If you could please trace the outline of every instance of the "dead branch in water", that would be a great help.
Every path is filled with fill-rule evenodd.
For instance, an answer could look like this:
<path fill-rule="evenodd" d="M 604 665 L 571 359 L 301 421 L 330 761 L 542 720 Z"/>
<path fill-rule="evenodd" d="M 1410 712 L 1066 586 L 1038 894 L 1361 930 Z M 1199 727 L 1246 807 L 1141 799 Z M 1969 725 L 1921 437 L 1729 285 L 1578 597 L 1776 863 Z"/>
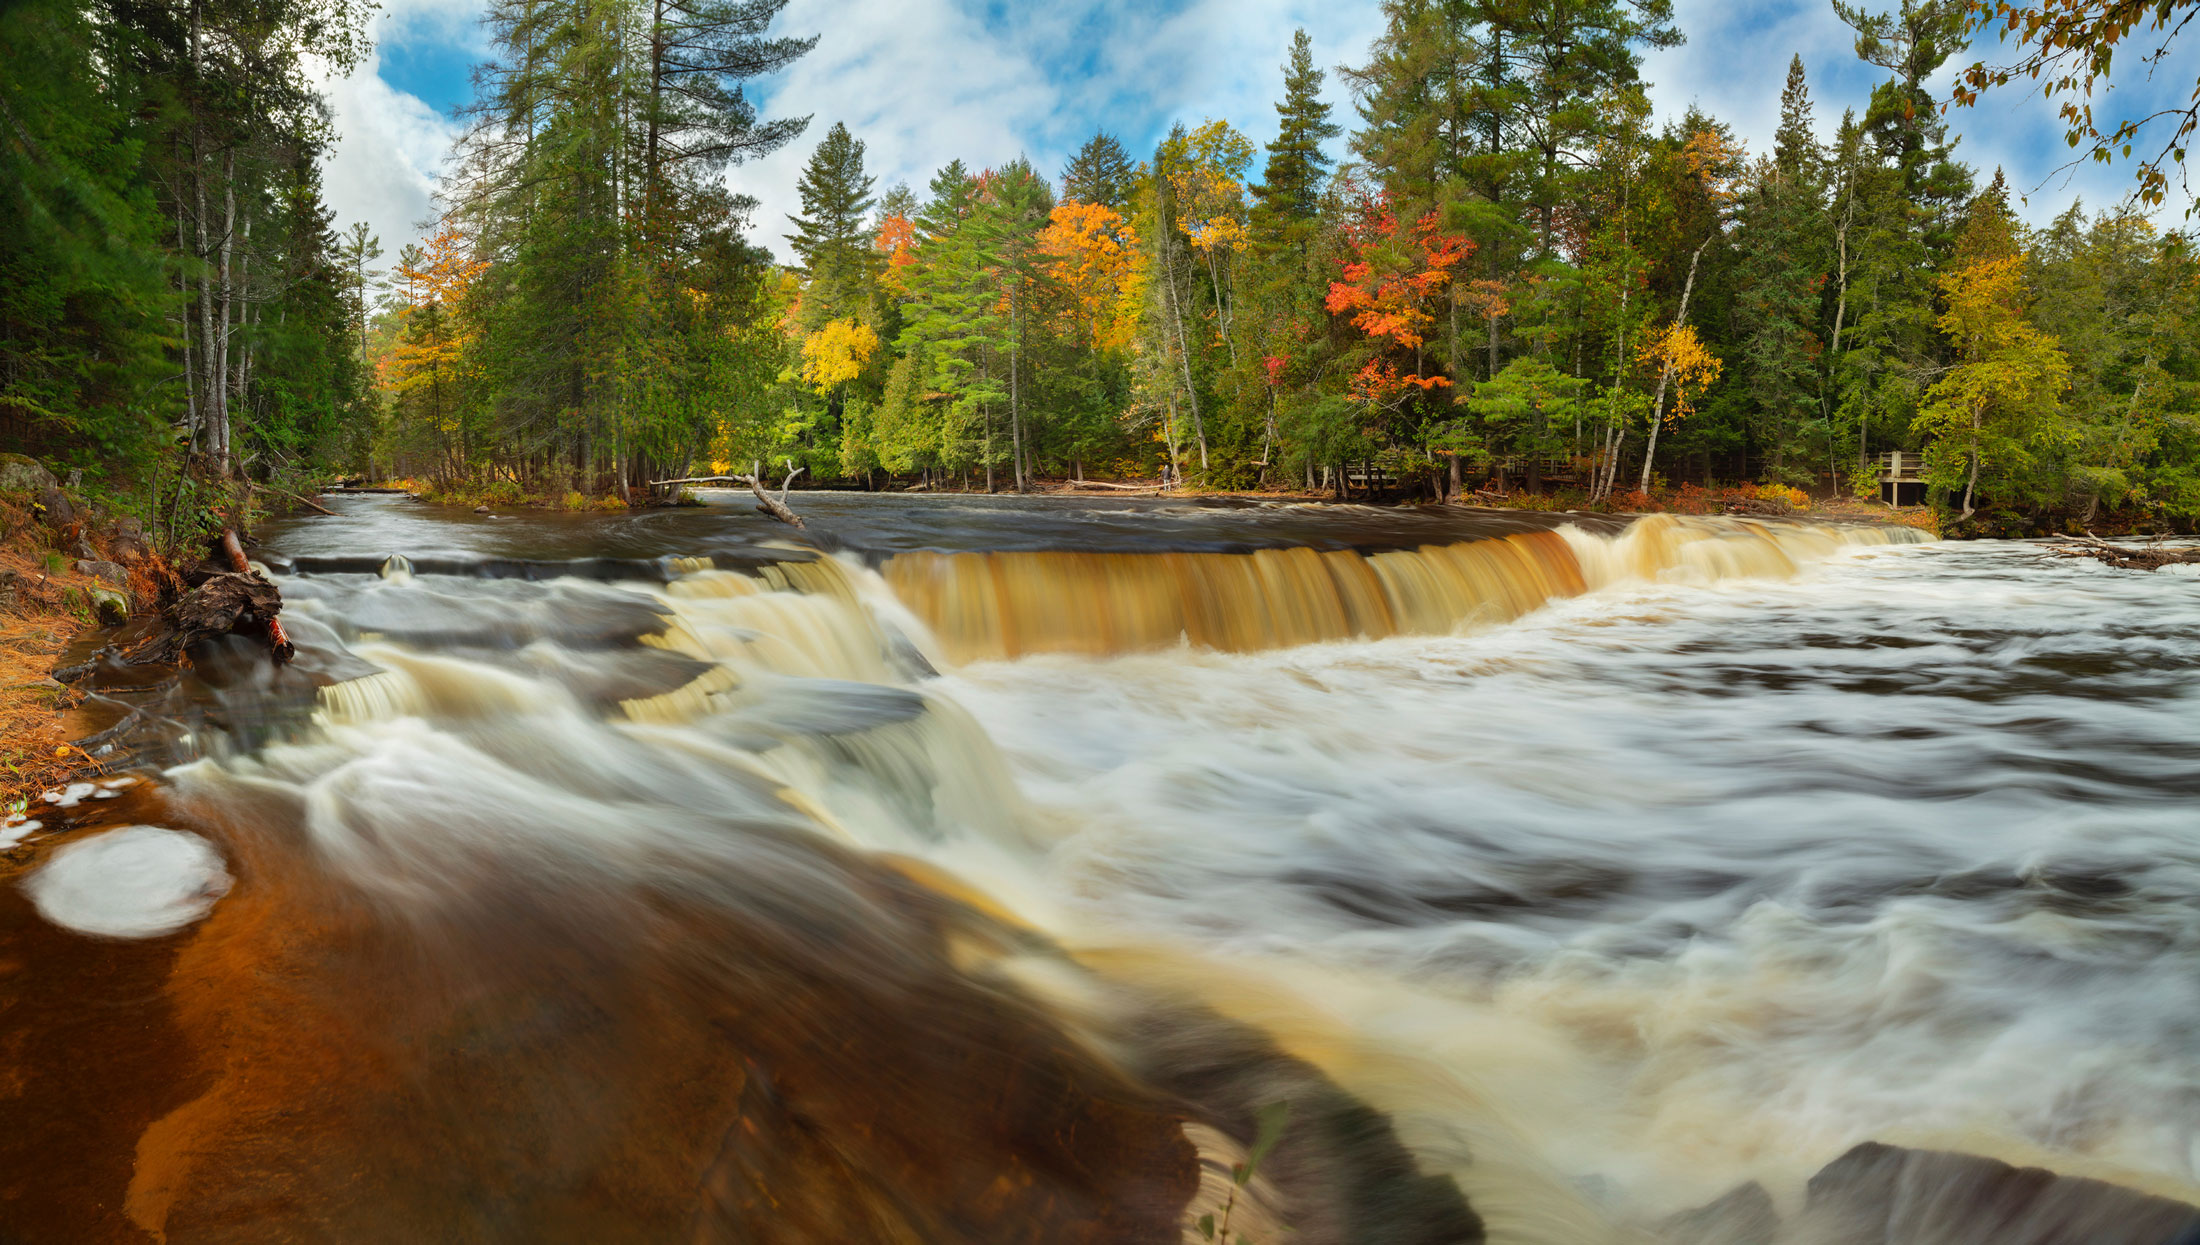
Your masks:
<path fill-rule="evenodd" d="M 2159 547 L 2133 548 L 2111 544 L 2089 534 L 2074 536 L 2054 533 L 2051 538 L 2077 543 L 2049 550 L 2055 557 L 2090 558 L 2121 569 L 2153 571 L 2167 565 L 2200 564 L 2200 549 L 2171 549 Z"/>
<path fill-rule="evenodd" d="M 687 478 L 651 482 L 652 487 L 683 484 L 738 483 L 748 486 L 761 503 L 757 508 L 760 512 L 799 529 L 806 529 L 805 521 L 785 504 L 795 478 L 806 471 L 807 467 L 794 467 L 789 459 L 790 471 L 783 481 L 780 496 L 775 499 L 767 491 L 756 475 L 749 474 Z"/>
<path fill-rule="evenodd" d="M 299 494 L 254 483 L 250 486 L 256 491 L 267 493 L 282 497 L 297 503 L 325 516 L 335 517 L 334 512 L 315 502 Z"/>

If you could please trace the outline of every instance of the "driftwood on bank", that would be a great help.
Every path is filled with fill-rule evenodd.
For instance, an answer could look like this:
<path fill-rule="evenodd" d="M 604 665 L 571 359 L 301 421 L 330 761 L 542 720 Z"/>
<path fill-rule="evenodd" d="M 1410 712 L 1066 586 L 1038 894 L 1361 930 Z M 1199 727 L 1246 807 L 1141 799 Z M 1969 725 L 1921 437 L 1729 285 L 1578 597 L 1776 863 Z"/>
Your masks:
<path fill-rule="evenodd" d="M 2049 550 L 2054 556 L 2074 558 L 2090 558 L 2121 569 L 2153 571 L 2169 565 L 2200 564 L 2200 548 L 2174 549 L 2157 546 L 2137 548 L 2114 545 L 2087 534 L 2072 536 L 2057 533 L 2051 538 L 2074 543 Z"/>
<path fill-rule="evenodd" d="M 1078 480 L 1067 482 L 1064 487 L 1072 491 L 1090 488 L 1123 491 L 1161 491 L 1168 486 L 1157 484 L 1122 484 L 1091 480 Z"/>
<path fill-rule="evenodd" d="M 768 493 L 756 475 L 751 474 L 711 476 L 652 481 L 651 487 L 689 484 L 738 483 L 749 487 L 761 504 L 757 507 L 758 511 L 799 529 L 806 529 L 806 523 L 785 504 L 795 478 L 806 471 L 806 467 L 794 467 L 784 479 L 779 497 L 775 499 Z"/>
<path fill-rule="evenodd" d="M 216 547 L 220 563 L 231 568 L 224 571 L 212 562 L 194 577 L 196 585 L 164 606 L 160 627 L 124 655 L 129 664 L 175 664 L 192 644 L 221 635 L 244 634 L 264 639 L 276 664 L 287 663 L 296 653 L 277 616 L 283 606 L 279 589 L 251 569 L 234 529 L 224 529 Z"/>

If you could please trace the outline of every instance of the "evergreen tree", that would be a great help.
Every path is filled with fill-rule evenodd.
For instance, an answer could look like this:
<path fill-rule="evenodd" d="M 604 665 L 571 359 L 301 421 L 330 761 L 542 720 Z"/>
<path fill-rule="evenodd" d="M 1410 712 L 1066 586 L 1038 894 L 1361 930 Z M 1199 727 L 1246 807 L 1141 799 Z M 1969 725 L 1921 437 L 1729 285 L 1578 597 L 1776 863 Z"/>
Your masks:
<path fill-rule="evenodd" d="M 383 254 L 379 239 L 363 221 L 355 223 L 340 236 L 334 255 L 343 272 L 352 318 L 356 324 L 361 361 L 367 357 L 367 336 L 371 295 L 384 287 L 381 270 L 369 266 Z"/>
<path fill-rule="evenodd" d="M 1029 425 L 1033 378 L 1029 359 L 1034 338 L 1043 335 L 1044 306 L 1051 294 L 1039 247 L 1039 233 L 1046 225 L 1055 202 L 1048 184 L 1028 162 L 1020 159 L 1007 165 L 989 180 L 985 209 L 994 242 L 995 277 L 1002 302 L 1001 348 L 1006 355 L 1008 411 L 1013 475 L 1017 492 L 1026 491 L 1033 472 L 1028 449 L 1036 439 Z"/>
<path fill-rule="evenodd" d="M 995 271 L 999 262 L 999 219 L 987 206 L 989 174 L 973 178 L 957 159 L 944 168 L 930 182 L 931 198 L 918 219 L 925 238 L 908 279 L 910 291 L 899 348 L 906 354 L 921 352 L 927 364 L 929 389 L 943 399 L 930 440 L 938 465 L 951 470 L 983 469 L 988 493 L 993 491 L 996 464 L 996 413 L 1006 395 L 1006 376 L 999 357 L 1007 342 L 1007 324 Z"/>
<path fill-rule="evenodd" d="M 1311 221 L 1317 214 L 1322 189 L 1331 162 L 1322 145 L 1342 132 L 1330 119 L 1330 106 L 1320 98 L 1325 74 L 1313 64 L 1310 40 L 1303 28 L 1295 31 L 1289 60 L 1285 67 L 1285 97 L 1275 106 L 1280 119 L 1278 137 L 1266 146 L 1268 156 L 1261 183 L 1252 188 L 1259 210 L 1278 225 Z"/>
<path fill-rule="evenodd" d="M 868 282 L 876 270 L 877 257 L 868 225 L 868 214 L 876 202 L 871 192 L 875 180 L 863 171 L 864 143 L 853 138 L 843 124 L 836 122 L 816 149 L 797 185 L 803 214 L 789 217 L 797 231 L 786 238 L 810 278 L 804 302 L 804 322 L 812 326 L 862 309 L 868 303 Z"/>
<path fill-rule="evenodd" d="M 655 203 L 668 170 L 678 170 L 697 182 L 717 177 L 728 165 L 770 154 L 803 133 L 810 117 L 760 120 L 754 104 L 745 95 L 744 81 L 782 70 L 814 47 L 818 37 L 769 37 L 768 30 L 788 0 L 648 0 L 646 60 L 639 73 L 646 88 L 642 158 L 647 185 L 644 193 Z M 512 29 L 524 45 L 536 36 L 531 22 Z M 525 56 L 513 69 L 526 66 Z"/>
<path fill-rule="evenodd" d="M 0 14 L 0 191 L 0 426 L 17 430 L 18 445 L 35 453 L 96 451 L 141 467 L 150 457 L 157 424 L 145 402 L 164 367 L 161 318 L 177 300 L 164 278 L 160 218 L 140 171 L 142 156 L 129 113 L 142 92 L 98 52 L 102 36 L 90 7 L 53 0 L 25 0 Z"/>
<path fill-rule="evenodd" d="M 1821 415 L 1817 381 L 1819 285 L 1825 270 L 1821 168 L 1823 160 L 1816 140 L 1803 63 L 1799 55 L 1791 61 L 1772 156 L 1758 164 L 1737 231 L 1736 322 L 1740 337 L 1740 362 L 1757 442 L 1765 458 L 1767 477 L 1782 484 L 1810 478 L 1802 464 L 1789 465 L 1789 456 L 1814 418 Z"/>
<path fill-rule="evenodd" d="M 1062 176 L 1062 197 L 1066 200 L 1100 205 L 1120 213 L 1128 212 L 1137 174 L 1121 144 L 1111 135 L 1101 132 L 1088 139 L 1066 167 Z"/>

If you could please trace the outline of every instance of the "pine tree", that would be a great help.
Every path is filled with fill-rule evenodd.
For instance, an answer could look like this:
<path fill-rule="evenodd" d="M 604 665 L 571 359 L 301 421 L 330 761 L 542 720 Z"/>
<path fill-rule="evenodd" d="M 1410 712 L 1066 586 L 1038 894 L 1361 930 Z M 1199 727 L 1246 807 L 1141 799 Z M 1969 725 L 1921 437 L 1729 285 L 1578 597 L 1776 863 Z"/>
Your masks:
<path fill-rule="evenodd" d="M 1020 159 L 1001 169 L 990 181 L 987 207 L 996 240 L 996 275 L 1003 307 L 1001 340 L 1006 357 L 1012 462 L 1016 491 L 1025 492 L 1034 471 L 1029 448 L 1037 438 L 1033 428 L 1031 346 L 1044 329 L 1043 309 L 1052 285 L 1043 266 L 1039 240 L 1054 205 L 1051 188 L 1028 162 Z"/>
<path fill-rule="evenodd" d="M 863 171 L 864 143 L 852 137 L 844 124 L 836 122 L 816 149 L 797 185 L 803 214 L 789 217 L 797 231 L 786 238 L 811 280 L 804 302 L 804 322 L 813 325 L 860 310 L 868 302 L 868 280 L 876 270 L 877 260 L 868 225 L 868 215 L 875 202 L 871 192 L 875 180 Z"/>
<path fill-rule="evenodd" d="M 1802 471 L 1787 462 L 1813 416 L 1823 414 L 1817 383 L 1819 285 L 1825 272 L 1822 173 L 1823 157 L 1817 142 L 1803 63 L 1798 55 L 1791 61 L 1772 155 L 1757 166 L 1735 237 L 1739 258 L 1734 316 L 1741 340 L 1740 360 L 1757 444 L 1765 456 L 1767 476 L 1782 484 Z"/>
<path fill-rule="evenodd" d="M 1268 156 L 1261 183 L 1251 188 L 1259 209 L 1277 223 L 1310 221 L 1317 215 L 1322 187 L 1332 160 L 1323 152 L 1323 144 L 1343 131 L 1330 118 L 1330 106 L 1320 98 L 1325 74 L 1313 64 L 1310 40 L 1303 28 L 1295 32 L 1289 61 L 1285 67 L 1285 98 L 1275 106 L 1280 119 L 1278 137 L 1266 146 Z"/>
<path fill-rule="evenodd" d="M 1001 291 L 995 275 L 999 260 L 999 222 L 986 203 L 992 173 L 973 178 L 958 159 L 942 169 L 930 182 L 931 198 L 918 218 L 924 238 L 907 278 L 910 294 L 898 347 L 905 355 L 922 352 L 930 390 L 945 399 L 932 442 L 940 465 L 951 470 L 982 466 L 991 492 L 995 464 L 994 412 L 1008 393 L 999 357 L 1007 336 Z"/>
<path fill-rule="evenodd" d="M 681 168 L 697 183 L 718 175 L 729 165 L 770 154 L 803 133 L 810 117 L 760 120 L 741 83 L 783 69 L 815 46 L 818 37 L 768 37 L 767 30 L 788 0 L 648 0 L 649 11 L 642 160 L 647 183 L 646 196 L 655 204 L 668 169 Z"/>
<path fill-rule="evenodd" d="M 1087 140 L 1065 169 L 1062 178 L 1062 198 L 1071 201 L 1096 204 L 1127 214 L 1137 175 L 1125 151 L 1113 136 L 1101 132 Z"/>
<path fill-rule="evenodd" d="M 356 323 L 360 359 L 367 357 L 367 334 L 371 302 L 370 295 L 383 289 L 382 271 L 368 266 L 383 255 L 379 240 L 364 221 L 355 223 L 338 238 L 334 257 L 343 271 L 351 318 Z"/>

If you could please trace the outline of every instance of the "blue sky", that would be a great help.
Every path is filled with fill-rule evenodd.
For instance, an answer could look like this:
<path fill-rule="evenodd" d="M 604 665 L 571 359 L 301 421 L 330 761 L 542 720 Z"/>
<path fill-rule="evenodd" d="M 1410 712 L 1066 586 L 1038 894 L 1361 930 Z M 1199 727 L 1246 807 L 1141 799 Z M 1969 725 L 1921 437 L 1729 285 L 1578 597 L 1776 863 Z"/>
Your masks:
<path fill-rule="evenodd" d="M 1375 0 L 1058 0 L 1046 4 L 975 0 L 791 0 L 777 27 L 786 33 L 823 33 L 819 48 L 784 73 L 753 88 L 771 115 L 812 115 L 812 131 L 785 151 L 732 172 L 735 184 L 763 201 L 754 232 L 783 254 L 783 214 L 796 206 L 792 189 L 814 140 L 837 119 L 867 143 L 867 162 L 882 188 L 901 179 L 921 189 L 933 170 L 953 157 L 980 168 L 1024 155 L 1051 173 L 1095 129 L 1108 129 L 1140 155 L 1174 122 L 1225 117 L 1259 142 L 1272 138 L 1281 67 L 1294 27 L 1307 28 L 1322 66 L 1358 63 L 1382 22 Z M 341 137 L 327 168 L 328 193 L 340 223 L 363 218 L 381 235 L 388 255 L 419 234 L 442 158 L 459 129 L 452 112 L 471 96 L 470 68 L 486 57 L 477 0 L 387 0 L 375 23 L 376 53 L 353 77 L 326 83 Z M 1789 55 L 1805 56 L 1823 135 L 1830 135 L 1844 107 L 1861 107 L 1881 71 L 1855 61 L 1850 35 L 1825 0 L 1677 0 L 1686 46 L 1652 54 L 1644 69 L 1661 116 L 1675 117 L 1693 103 L 1732 125 L 1756 152 L 1769 146 Z M 1953 117 L 1961 155 L 1986 175 L 2005 165 L 2027 218 L 2044 222 L 2077 195 L 2103 205 L 2129 190 L 2129 169 L 2087 167 L 2066 178 L 2054 174 L 2070 155 L 2052 104 L 2013 91 Z M 2120 107 L 2182 101 L 2200 68 L 2200 39 L 2151 83 L 2136 76 L 2117 84 Z M 1327 94 L 1348 123 L 1351 101 L 1332 72 Z"/>

